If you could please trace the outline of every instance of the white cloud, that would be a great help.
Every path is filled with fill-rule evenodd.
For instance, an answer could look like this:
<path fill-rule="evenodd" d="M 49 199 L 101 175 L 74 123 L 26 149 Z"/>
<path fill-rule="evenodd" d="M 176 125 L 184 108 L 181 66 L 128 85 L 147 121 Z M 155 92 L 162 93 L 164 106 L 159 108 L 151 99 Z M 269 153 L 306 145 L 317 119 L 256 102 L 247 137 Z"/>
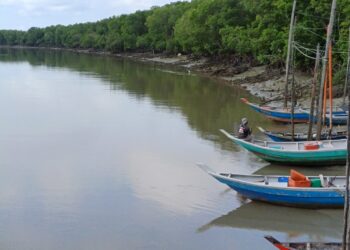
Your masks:
<path fill-rule="evenodd" d="M 1 18 L 0 29 L 20 29 L 34 27 L 44 27 L 52 25 L 60 24 L 64 25 L 92 21 L 92 22 L 113 16 L 117 16 L 123 14 L 128 14 L 136 11 L 150 9 L 153 5 L 161 6 L 176 0 L 92 0 L 11 0 L 0 0 L 0 14 Z"/>

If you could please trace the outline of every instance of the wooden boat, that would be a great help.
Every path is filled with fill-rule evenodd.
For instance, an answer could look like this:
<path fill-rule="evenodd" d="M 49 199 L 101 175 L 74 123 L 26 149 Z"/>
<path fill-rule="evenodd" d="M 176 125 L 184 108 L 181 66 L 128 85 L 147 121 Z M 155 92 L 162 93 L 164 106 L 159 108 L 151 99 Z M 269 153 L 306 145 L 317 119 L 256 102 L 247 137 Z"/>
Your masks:
<path fill-rule="evenodd" d="M 335 125 L 346 125 L 347 123 L 348 116 L 349 112 L 341 108 L 337 108 L 336 110 L 333 110 L 332 115 L 332 124 Z M 328 112 L 325 116 L 325 124 L 328 125 L 330 124 L 330 115 Z M 299 109 L 305 112 L 308 116 L 310 116 L 310 112 L 307 110 L 305 110 Z M 315 115 L 312 120 L 316 123 L 317 122 L 317 118 Z"/>
<path fill-rule="evenodd" d="M 254 110 L 264 115 L 268 118 L 278 122 L 290 123 L 292 118 L 291 109 L 289 108 L 282 108 L 270 106 L 261 106 L 257 104 L 249 102 L 246 98 L 241 98 L 242 102 L 247 104 L 248 105 Z M 293 117 L 295 123 L 307 123 L 309 120 L 309 114 L 305 112 L 305 110 L 295 108 Z"/>
<path fill-rule="evenodd" d="M 278 122 L 290 123 L 292 116 L 290 108 L 283 108 L 270 106 L 266 105 L 262 106 L 255 103 L 251 103 L 245 98 L 241 98 L 242 102 L 247 104 L 254 110 L 264 115 L 268 118 Z M 347 125 L 347 120 L 348 112 L 340 108 L 336 108 L 332 113 L 332 125 Z M 309 121 L 310 112 L 308 110 L 299 108 L 295 108 L 293 118 L 294 116 L 294 123 L 308 123 Z M 330 114 L 327 113 L 325 119 L 326 124 L 329 124 L 330 120 Z M 316 116 L 313 120 L 316 122 Z"/>
<path fill-rule="evenodd" d="M 341 250 L 342 248 L 342 243 L 340 242 L 292 242 L 282 243 L 278 241 L 278 240 L 271 236 L 265 236 L 264 238 L 274 245 L 277 249 L 284 250 L 288 250 L 309 249 L 318 249 L 337 250 Z"/>
<path fill-rule="evenodd" d="M 347 155 L 347 139 L 335 140 L 327 140 L 315 142 L 316 141 L 310 142 L 305 141 L 297 142 L 278 142 L 257 140 L 251 137 L 251 141 L 240 139 L 221 129 L 220 131 L 235 143 L 260 157 L 268 162 L 279 163 L 286 165 L 307 165 L 312 166 L 345 164 Z"/>
<path fill-rule="evenodd" d="M 283 142 L 292 141 L 292 133 L 288 132 L 274 132 L 266 130 L 260 127 L 257 128 L 268 137 L 274 141 L 279 142 Z M 338 132 L 333 132 L 329 135 L 328 133 L 322 133 L 321 136 L 321 140 L 333 140 L 346 139 L 347 137 L 347 131 L 336 131 Z M 294 141 L 307 141 L 307 137 L 308 137 L 306 133 L 295 133 L 293 139 L 294 137 Z M 316 135 L 314 134 L 313 133 L 312 138 L 314 140 L 316 139 Z"/>
<path fill-rule="evenodd" d="M 345 184 L 346 180 L 345 176 L 325 176 L 321 182 L 324 182 L 326 187 L 288 187 L 288 176 L 262 175 L 245 175 L 226 173 L 216 173 L 204 164 L 198 164 L 203 170 L 220 182 L 227 185 L 238 193 L 252 200 L 287 206 L 311 208 L 331 208 L 342 207 L 344 206 Z M 321 178 L 316 176 L 309 176 L 310 180 Z"/>

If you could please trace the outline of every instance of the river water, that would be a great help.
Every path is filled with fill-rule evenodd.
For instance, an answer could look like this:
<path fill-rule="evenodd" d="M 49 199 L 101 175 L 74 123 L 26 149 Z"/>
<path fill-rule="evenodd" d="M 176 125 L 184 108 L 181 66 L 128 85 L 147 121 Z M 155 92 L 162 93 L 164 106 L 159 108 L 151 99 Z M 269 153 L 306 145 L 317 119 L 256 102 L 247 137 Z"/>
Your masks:
<path fill-rule="evenodd" d="M 288 130 L 288 126 L 274 124 L 255 113 L 239 101 L 239 97 L 252 97 L 242 89 L 228 87 L 221 83 L 177 69 L 156 65 L 139 63 L 129 60 L 56 51 L 32 50 L 13 50 L 1 49 L 0 54 L 0 242 L 1 249 L 274 249 L 262 236 L 271 235 L 281 241 L 337 241 L 341 239 L 343 210 L 311 210 L 280 207 L 246 200 L 199 169 L 195 164 L 202 161 L 218 171 L 242 173 L 277 174 L 289 174 L 290 167 L 270 165 L 232 143 L 217 131 L 221 128 L 232 130 L 243 116 L 247 117 L 255 131 L 257 125 L 272 129 Z M 296 168 L 307 174 L 344 174 L 344 166 L 317 168 Z"/>

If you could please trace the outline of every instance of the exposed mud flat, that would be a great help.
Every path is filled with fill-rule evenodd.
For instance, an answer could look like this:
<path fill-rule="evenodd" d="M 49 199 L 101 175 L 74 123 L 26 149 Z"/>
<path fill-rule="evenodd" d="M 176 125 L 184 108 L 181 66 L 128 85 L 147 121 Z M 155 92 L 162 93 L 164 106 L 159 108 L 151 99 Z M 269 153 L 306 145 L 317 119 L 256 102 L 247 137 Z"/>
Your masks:
<path fill-rule="evenodd" d="M 272 105 L 280 106 L 284 99 L 285 85 L 285 70 L 278 68 L 273 68 L 266 66 L 251 66 L 247 64 L 243 64 L 239 65 L 225 61 L 221 63 L 211 61 L 209 58 L 192 58 L 184 55 L 172 56 L 153 56 L 141 54 L 139 59 L 145 61 L 166 64 L 171 64 L 184 67 L 190 72 L 196 72 L 217 78 L 232 86 L 239 86 L 244 88 L 253 95 L 261 99 L 262 102 L 267 102 Z M 308 107 L 310 106 L 313 77 L 310 73 L 307 73 L 299 71 L 295 73 L 295 94 L 297 101 L 297 105 L 304 107 Z M 334 105 L 341 105 L 343 101 L 342 94 L 343 86 L 333 86 Z M 289 83 L 289 92 L 291 87 Z"/>

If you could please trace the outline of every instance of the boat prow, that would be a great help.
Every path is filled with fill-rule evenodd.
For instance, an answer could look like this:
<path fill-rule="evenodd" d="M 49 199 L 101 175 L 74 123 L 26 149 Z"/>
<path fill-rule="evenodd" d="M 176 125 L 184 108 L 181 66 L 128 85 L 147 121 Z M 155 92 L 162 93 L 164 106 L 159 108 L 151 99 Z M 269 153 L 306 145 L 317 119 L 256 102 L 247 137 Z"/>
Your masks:
<path fill-rule="evenodd" d="M 208 166 L 202 163 L 196 163 L 197 166 L 205 172 L 211 175 L 215 173 L 215 171 Z"/>

